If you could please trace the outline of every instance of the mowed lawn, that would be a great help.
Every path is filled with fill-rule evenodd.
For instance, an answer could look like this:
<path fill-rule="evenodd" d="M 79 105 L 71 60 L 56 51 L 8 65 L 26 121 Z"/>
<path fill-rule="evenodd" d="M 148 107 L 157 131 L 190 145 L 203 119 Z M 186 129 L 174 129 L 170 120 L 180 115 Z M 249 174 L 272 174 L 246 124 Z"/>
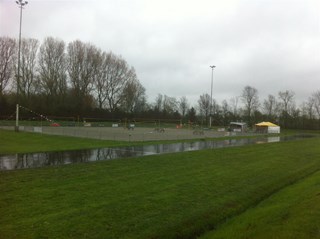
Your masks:
<path fill-rule="evenodd" d="M 281 200 L 289 207 L 305 201 L 308 197 L 295 197 L 291 187 L 297 186 L 300 195 L 311 195 L 315 208 L 319 208 L 319 200 L 312 192 L 319 189 L 320 151 L 320 138 L 297 141 L 247 146 L 234 148 L 210 150 L 152 156 L 101 162 L 79 164 L 45 168 L 0 172 L 0 238 L 195 238 L 215 229 L 224 228 L 224 223 L 237 225 L 237 218 L 263 206 L 263 202 L 271 207 L 275 205 L 280 209 L 287 210 Z M 304 215 L 303 221 L 313 229 L 312 233 L 302 234 L 307 238 L 315 238 L 320 219 L 316 214 L 304 213 L 297 209 L 297 215 Z M 242 237 L 247 238 L 264 238 L 263 230 L 278 232 L 273 223 L 267 223 L 256 227 L 259 233 L 248 235 L 259 235 L 256 237 Z M 288 220 L 292 227 L 285 227 L 289 230 L 310 230 L 301 224 Z M 263 208 L 253 216 L 246 216 L 257 220 L 273 213 L 263 212 Z M 272 222 L 272 216 L 266 220 Z"/>
<path fill-rule="evenodd" d="M 234 239 L 257 238 L 263 239 L 277 238 L 281 239 L 286 238 L 320 238 L 320 171 L 300 181 L 281 190 L 268 198 L 255 207 L 251 208 L 244 213 L 237 216 L 201 237 L 201 239 L 232 238 Z"/>
<path fill-rule="evenodd" d="M 110 147 L 127 145 L 127 142 L 115 141 L 92 139 L 71 137 L 52 135 L 41 134 L 37 133 L 21 132 L 16 132 L 8 130 L 4 130 L 0 129 L 0 154 L 10 154 L 19 153 L 57 151 L 68 150 L 85 149 L 105 147 Z"/>

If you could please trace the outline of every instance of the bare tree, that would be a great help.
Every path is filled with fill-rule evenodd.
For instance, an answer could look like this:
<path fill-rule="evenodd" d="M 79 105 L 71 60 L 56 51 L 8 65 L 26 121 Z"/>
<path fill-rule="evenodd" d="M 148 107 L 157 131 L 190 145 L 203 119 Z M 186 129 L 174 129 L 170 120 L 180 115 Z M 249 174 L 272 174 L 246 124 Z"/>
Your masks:
<path fill-rule="evenodd" d="M 107 53 L 99 51 L 96 51 L 94 59 L 93 72 L 94 77 L 93 84 L 99 109 L 106 108 L 110 110 L 110 111 L 114 111 L 118 108 L 122 108 L 128 110 L 133 110 L 134 106 L 134 101 L 138 95 L 143 95 L 145 90 L 137 79 L 136 73 L 134 68 L 129 66 L 126 61 L 119 56 L 117 56 L 111 52 Z M 131 98 L 125 98 L 129 97 L 129 93 Z"/>
<path fill-rule="evenodd" d="M 38 62 L 39 82 L 41 87 L 41 91 L 47 96 L 48 100 L 47 104 L 56 104 L 58 100 L 62 101 L 67 92 L 66 69 L 65 48 L 65 44 L 63 41 L 50 37 L 46 38 L 40 47 L 40 50 L 38 56 Z"/>
<path fill-rule="evenodd" d="M 279 99 L 282 101 L 281 104 L 282 110 L 286 113 L 288 114 L 291 106 L 294 102 L 294 97 L 295 93 L 292 91 L 287 90 L 282 92 L 280 91 L 278 94 Z"/>
<path fill-rule="evenodd" d="M 223 125 L 225 125 L 226 126 L 229 122 L 231 120 L 230 115 L 231 117 L 231 110 L 232 112 L 231 108 L 228 103 L 227 100 L 223 100 L 221 106 L 221 115 L 223 119 Z"/>
<path fill-rule="evenodd" d="M 20 63 L 21 69 L 20 75 L 19 90 L 20 94 L 26 99 L 30 98 L 31 94 L 35 93 L 36 85 L 35 86 L 36 78 L 36 72 L 37 54 L 39 46 L 39 41 L 36 39 L 22 39 L 21 48 L 21 58 Z M 18 71 L 17 74 L 18 76 Z"/>
<path fill-rule="evenodd" d="M 320 122 L 320 90 L 316 91 L 316 92 L 312 94 L 312 100 L 315 111 L 317 114 L 318 120 L 319 118 L 319 124 Z"/>
<path fill-rule="evenodd" d="M 177 110 L 178 112 L 178 103 L 175 97 L 170 97 L 166 95 L 165 94 L 163 101 L 163 109 L 164 113 L 168 114 L 172 114 L 176 112 Z"/>
<path fill-rule="evenodd" d="M 15 58 L 15 40 L 11 38 L 7 37 L 0 37 L 0 96 L 2 95 L 10 80 L 11 78 L 12 80 L 14 62 Z"/>
<path fill-rule="evenodd" d="M 231 111 L 233 115 L 233 120 L 237 120 L 239 114 L 238 110 L 239 111 L 238 107 L 239 101 L 240 96 L 234 96 L 236 97 L 232 97 L 229 101 L 230 102 L 229 104 L 231 108 Z"/>
<path fill-rule="evenodd" d="M 315 114 L 315 99 L 312 95 L 311 97 L 309 97 L 307 102 L 303 103 L 302 108 L 304 112 L 304 115 L 306 115 L 308 119 L 312 120 L 313 118 L 314 120 Z"/>
<path fill-rule="evenodd" d="M 210 112 L 211 98 L 209 94 L 204 94 L 202 95 L 201 95 L 199 100 L 198 101 L 199 110 L 200 116 L 204 119 L 206 124 L 208 123 L 208 117 Z"/>
<path fill-rule="evenodd" d="M 163 96 L 162 94 L 158 94 L 155 100 L 154 107 L 155 111 L 157 112 L 161 112 L 163 109 Z"/>
<path fill-rule="evenodd" d="M 123 91 L 123 95 L 122 108 L 124 108 L 125 112 L 131 113 L 139 111 L 141 111 L 144 103 L 145 101 L 145 88 L 144 88 L 136 77 L 136 75 L 134 75 L 127 83 Z"/>
<path fill-rule="evenodd" d="M 127 85 L 129 81 L 133 81 L 136 79 L 136 75 L 135 71 L 133 67 L 130 68 L 125 60 L 112 54 L 110 60 L 108 67 L 107 74 L 107 86 L 105 89 L 106 98 L 107 102 L 107 106 L 110 111 L 114 111 L 120 106 L 123 101 L 125 96 L 123 92 Z"/>
<path fill-rule="evenodd" d="M 279 99 L 281 100 L 281 105 L 280 103 L 282 114 L 281 112 L 281 116 L 283 123 L 284 127 L 287 127 L 288 125 L 288 121 L 290 114 L 290 107 L 291 109 L 294 103 L 294 95 L 295 95 L 293 91 L 285 90 L 287 91 L 280 91 L 278 94 Z"/>
<path fill-rule="evenodd" d="M 179 105 L 180 112 L 182 116 L 182 118 L 184 118 L 189 108 L 189 104 L 187 98 L 184 96 L 180 98 Z"/>
<path fill-rule="evenodd" d="M 242 93 L 241 98 L 242 96 L 242 102 L 244 103 L 244 107 L 245 115 L 247 119 L 249 125 L 251 125 L 252 117 L 254 111 L 258 110 L 260 103 L 259 104 L 258 90 L 250 86 L 246 86 L 243 90 Z"/>
<path fill-rule="evenodd" d="M 91 98 L 90 94 L 93 86 L 94 72 L 96 62 L 95 59 L 95 55 L 99 49 L 90 44 L 86 44 L 78 40 L 73 42 L 69 43 L 67 51 L 68 53 L 67 55 L 68 73 L 71 86 L 71 91 L 74 96 L 76 110 L 80 111 L 87 107 L 91 107 L 92 105 Z"/>
<path fill-rule="evenodd" d="M 108 86 L 108 69 L 110 65 L 112 54 L 107 54 L 106 52 L 100 53 L 102 52 L 97 52 L 96 57 L 97 65 L 96 63 L 94 82 L 93 82 L 95 94 L 99 109 L 103 109 L 104 106 L 107 98 L 107 94 L 105 92 Z"/>
<path fill-rule="evenodd" d="M 277 101 L 275 96 L 273 95 L 268 95 L 268 98 L 264 100 L 263 104 L 263 108 L 264 112 L 267 116 L 270 121 L 275 120 L 277 115 L 279 111 L 279 103 Z"/>

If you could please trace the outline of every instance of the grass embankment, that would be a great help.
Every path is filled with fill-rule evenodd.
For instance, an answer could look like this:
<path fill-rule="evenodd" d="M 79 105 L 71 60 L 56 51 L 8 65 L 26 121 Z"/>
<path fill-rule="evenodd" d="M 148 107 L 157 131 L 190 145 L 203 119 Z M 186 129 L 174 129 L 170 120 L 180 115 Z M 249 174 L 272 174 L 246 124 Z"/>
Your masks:
<path fill-rule="evenodd" d="M 275 238 L 320 238 L 320 171 L 300 181 L 293 185 L 287 187 L 263 201 L 256 207 L 250 209 L 244 213 L 231 219 L 226 223 L 219 226 L 213 231 L 199 238 L 202 239 L 229 238 L 237 239 L 254 238 L 266 239 Z"/>
<path fill-rule="evenodd" d="M 306 140 L 223 149 L 150 156 L 141 158 L 129 159 L 70 165 L 40 169 L 0 172 L 0 238 L 193 238 L 222 224 L 227 218 L 231 218 L 253 207 L 276 192 L 320 170 L 320 138 Z M 310 217 L 306 214 L 304 220 L 311 220 L 309 225 L 320 225 L 320 217 Z M 319 204 L 319 200 L 313 203 Z"/>

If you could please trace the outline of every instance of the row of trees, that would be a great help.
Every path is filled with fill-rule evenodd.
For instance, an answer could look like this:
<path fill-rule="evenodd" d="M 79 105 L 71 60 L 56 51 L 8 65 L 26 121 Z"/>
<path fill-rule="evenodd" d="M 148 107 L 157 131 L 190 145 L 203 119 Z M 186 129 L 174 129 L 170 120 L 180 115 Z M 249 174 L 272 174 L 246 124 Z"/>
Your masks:
<path fill-rule="evenodd" d="M 279 91 L 277 95 L 270 95 L 260 102 L 258 90 L 250 86 L 244 87 L 237 97 L 222 101 L 220 105 L 214 98 L 211 105 L 211 97 L 205 93 L 200 95 L 196 105 L 192 107 L 185 96 L 179 99 L 165 95 L 159 94 L 153 103 L 147 102 L 145 89 L 138 80 L 135 70 L 122 57 L 109 52 L 105 52 L 91 44 L 82 42 L 78 40 L 67 44 L 61 40 L 50 37 L 45 39 L 41 45 L 37 39 L 22 39 L 20 74 L 18 78 L 17 55 L 17 40 L 6 37 L 0 37 L 0 106 L 2 116 L 12 113 L 15 104 L 18 100 L 25 106 L 42 114 L 60 116 L 110 117 L 117 119 L 124 118 L 177 119 L 186 122 L 196 122 L 204 126 L 208 125 L 211 111 L 214 125 L 228 125 L 230 121 L 244 121 L 250 125 L 260 121 L 271 121 L 277 123 L 286 128 L 320 128 L 320 90 L 315 92 L 298 107 L 295 101 L 295 93 L 289 90 Z"/>
<path fill-rule="evenodd" d="M 88 43 L 84 43 L 78 40 L 72 42 L 67 45 L 64 41 L 50 37 L 45 39 L 41 45 L 37 39 L 22 39 L 21 47 L 20 70 L 20 77 L 18 77 L 17 54 L 17 47 L 16 40 L 3 36 L 0 40 L 0 52 L 1 56 L 0 69 L 0 96 L 2 99 L 2 104 L 18 100 L 28 107 L 36 108 L 40 111 L 52 114 L 58 114 L 62 111 L 66 111 L 76 113 L 81 113 L 95 108 L 112 112 L 119 110 L 126 112 L 134 112 L 138 107 L 141 111 L 145 102 L 145 90 L 137 78 L 134 68 L 130 66 L 122 57 L 116 55 L 111 52 L 105 52 L 93 45 Z M 5 92 L 7 97 L 4 97 Z"/>

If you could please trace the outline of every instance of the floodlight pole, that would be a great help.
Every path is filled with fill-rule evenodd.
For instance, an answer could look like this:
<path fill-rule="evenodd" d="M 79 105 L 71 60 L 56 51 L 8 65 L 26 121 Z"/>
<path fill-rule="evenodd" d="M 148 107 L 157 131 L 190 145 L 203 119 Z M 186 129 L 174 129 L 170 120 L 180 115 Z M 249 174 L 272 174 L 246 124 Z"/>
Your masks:
<path fill-rule="evenodd" d="M 210 117 L 210 120 L 209 125 L 211 129 L 212 125 L 212 108 L 213 100 L 212 96 L 213 88 L 213 71 L 216 66 L 213 65 L 209 67 L 212 69 L 211 80 L 211 90 L 210 105 L 209 113 Z"/>
<path fill-rule="evenodd" d="M 20 65 L 21 43 L 21 37 L 22 19 L 22 11 L 24 6 L 28 4 L 28 1 L 21 0 L 17 0 L 16 3 L 20 9 L 20 18 L 19 33 L 19 37 L 18 54 L 18 67 L 17 84 L 17 101 L 19 104 L 19 100 L 20 80 Z"/>
<path fill-rule="evenodd" d="M 16 104 L 16 120 L 15 131 L 18 132 L 19 130 L 19 104 Z"/>
<path fill-rule="evenodd" d="M 18 55 L 18 67 L 17 84 L 17 97 L 16 114 L 16 122 L 15 131 L 19 132 L 19 101 L 20 79 L 20 65 L 21 41 L 21 35 L 22 17 L 22 11 L 24 6 L 28 4 L 28 1 L 22 0 L 17 0 L 16 3 L 19 6 L 20 10 L 20 16 L 19 33 L 19 38 Z"/>

